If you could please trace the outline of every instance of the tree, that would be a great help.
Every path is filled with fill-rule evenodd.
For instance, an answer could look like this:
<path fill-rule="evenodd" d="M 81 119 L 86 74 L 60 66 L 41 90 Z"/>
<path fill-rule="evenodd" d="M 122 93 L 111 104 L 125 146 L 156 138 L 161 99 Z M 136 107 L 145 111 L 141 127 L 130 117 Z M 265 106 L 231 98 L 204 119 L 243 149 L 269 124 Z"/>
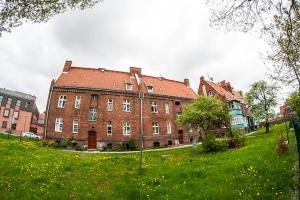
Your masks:
<path fill-rule="evenodd" d="M 55 15 L 62 13 L 70 9 L 84 9 L 89 8 L 100 2 L 104 0 L 2 0 L 0 3 L 0 37 L 3 32 L 11 32 L 11 28 L 17 27 L 21 25 L 26 21 L 30 21 L 36 23 L 45 22 Z"/>
<path fill-rule="evenodd" d="M 297 115 L 300 120 L 300 97 L 299 93 L 296 92 L 292 94 L 291 95 L 288 100 L 288 104 L 294 112 L 296 112 Z"/>
<path fill-rule="evenodd" d="M 270 76 L 274 80 L 280 81 L 285 84 L 296 84 L 299 92 L 300 92 L 300 13 L 300 1 L 294 0 L 227 0 L 217 1 L 208 0 L 208 1 L 212 8 L 211 24 L 219 27 L 223 26 L 230 30 L 234 29 L 246 32 L 250 30 L 254 27 L 260 27 L 264 37 L 270 45 L 271 52 L 268 52 L 267 58 L 273 65 Z"/>
<path fill-rule="evenodd" d="M 246 95 L 247 100 L 250 107 L 250 111 L 256 119 L 263 119 L 265 120 L 266 128 L 266 133 L 270 132 L 269 131 L 269 118 L 273 116 L 274 114 L 275 113 L 271 110 L 277 105 L 277 99 L 276 101 L 278 87 L 277 87 L 273 85 L 268 85 L 266 81 L 261 80 L 252 84 L 250 90 Z"/>
<path fill-rule="evenodd" d="M 221 128 L 224 123 L 228 126 L 230 126 L 230 121 L 231 117 L 228 112 L 228 109 L 227 104 L 224 103 L 218 99 L 214 97 L 199 96 L 193 103 L 192 103 L 186 106 L 181 116 L 179 117 L 178 122 L 183 125 L 190 125 L 194 128 L 198 128 L 199 127 L 203 129 L 205 134 L 206 132 L 207 134 L 208 129 L 217 128 Z"/>

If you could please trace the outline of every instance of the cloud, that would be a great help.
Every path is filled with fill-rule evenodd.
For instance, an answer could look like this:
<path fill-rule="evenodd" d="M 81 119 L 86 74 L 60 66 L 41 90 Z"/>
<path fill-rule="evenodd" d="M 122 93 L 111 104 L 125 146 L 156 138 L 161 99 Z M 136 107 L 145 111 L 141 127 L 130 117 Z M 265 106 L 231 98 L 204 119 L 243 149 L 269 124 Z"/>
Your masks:
<path fill-rule="evenodd" d="M 264 43 L 251 35 L 240 33 L 226 33 L 209 28 L 209 11 L 203 2 L 195 0 L 188 1 L 170 0 L 160 1 L 116 0 L 114 1 L 105 1 L 91 9 L 80 11 L 71 11 L 55 17 L 45 24 L 26 24 L 9 34 L 5 34 L 0 40 L 0 54 L 1 68 L 5 73 L 0 74 L 0 87 L 31 93 L 38 97 L 38 106 L 41 110 L 45 110 L 49 85 L 52 78 L 57 77 L 62 70 L 65 59 L 72 59 L 75 66 L 98 67 L 103 67 L 117 70 L 128 71 L 129 66 L 141 66 L 144 74 L 157 76 L 162 75 L 168 78 L 179 80 L 189 77 L 193 88 L 197 93 L 200 76 L 208 74 L 218 81 L 225 79 L 231 82 L 236 89 L 247 90 L 250 83 L 263 78 L 266 71 L 263 63 L 259 58 L 259 53 L 264 47 Z"/>

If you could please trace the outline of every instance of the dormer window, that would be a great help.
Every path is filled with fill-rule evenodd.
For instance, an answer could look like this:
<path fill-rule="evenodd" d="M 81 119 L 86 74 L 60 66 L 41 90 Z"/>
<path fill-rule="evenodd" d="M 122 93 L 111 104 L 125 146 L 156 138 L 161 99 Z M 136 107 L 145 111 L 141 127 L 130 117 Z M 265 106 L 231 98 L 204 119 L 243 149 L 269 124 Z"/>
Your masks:
<path fill-rule="evenodd" d="M 132 84 L 130 83 L 126 83 L 126 90 L 128 91 L 132 91 Z"/>
<path fill-rule="evenodd" d="M 98 95 L 94 94 L 91 95 L 91 100 L 97 101 L 99 97 Z"/>
<path fill-rule="evenodd" d="M 147 86 L 147 90 L 149 93 L 153 93 L 153 86 Z"/>
<path fill-rule="evenodd" d="M 213 96 L 213 94 L 211 90 L 209 90 L 208 94 L 209 96 Z"/>

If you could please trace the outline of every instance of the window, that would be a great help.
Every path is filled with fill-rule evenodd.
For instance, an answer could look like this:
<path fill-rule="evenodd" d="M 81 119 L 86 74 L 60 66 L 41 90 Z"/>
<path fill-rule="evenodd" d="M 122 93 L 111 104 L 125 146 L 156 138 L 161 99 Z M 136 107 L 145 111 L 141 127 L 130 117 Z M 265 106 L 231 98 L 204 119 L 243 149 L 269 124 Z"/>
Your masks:
<path fill-rule="evenodd" d="M 8 122 L 4 121 L 2 123 L 2 128 L 7 128 L 7 123 Z"/>
<path fill-rule="evenodd" d="M 168 115 L 169 113 L 169 104 L 167 102 L 165 105 L 165 111 Z"/>
<path fill-rule="evenodd" d="M 175 104 L 176 106 L 180 106 L 181 105 L 180 102 L 176 101 Z"/>
<path fill-rule="evenodd" d="M 59 97 L 58 104 L 59 109 L 60 108 L 64 108 L 65 106 L 66 100 L 66 96 L 64 95 L 60 95 Z M 27 101 L 25 104 L 26 106 Z"/>
<path fill-rule="evenodd" d="M 10 109 L 4 109 L 3 116 L 5 117 L 9 117 L 10 111 Z"/>
<path fill-rule="evenodd" d="M 112 135 L 112 125 L 111 121 L 108 121 L 107 124 L 107 133 L 108 135 Z"/>
<path fill-rule="evenodd" d="M 155 134 L 159 134 L 159 127 L 157 122 L 153 122 L 152 125 L 152 133 Z"/>
<path fill-rule="evenodd" d="M 30 104 L 31 103 L 26 101 L 25 104 L 25 108 L 29 108 Z M 65 102 L 64 100 L 64 104 L 65 106 Z"/>
<path fill-rule="evenodd" d="M 125 99 L 124 101 L 123 99 L 123 111 L 126 112 L 130 112 L 130 103 L 129 99 Z"/>
<path fill-rule="evenodd" d="M 55 125 L 55 132 L 62 132 L 63 122 L 63 118 L 56 118 Z"/>
<path fill-rule="evenodd" d="M 81 96 L 76 96 L 75 101 L 75 108 L 78 109 L 80 108 L 81 98 Z"/>
<path fill-rule="evenodd" d="M 151 107 L 151 112 L 156 113 L 158 112 L 157 107 L 157 103 L 156 102 L 152 102 Z"/>
<path fill-rule="evenodd" d="M 147 89 L 149 93 L 153 93 L 153 86 L 147 86 Z"/>
<path fill-rule="evenodd" d="M 132 84 L 130 83 L 126 83 L 126 90 L 131 91 L 132 89 Z"/>
<path fill-rule="evenodd" d="M 12 130 L 16 130 L 16 128 L 17 124 L 15 123 L 13 124 L 11 124 L 11 128 Z"/>
<path fill-rule="evenodd" d="M 99 97 L 97 96 L 99 95 L 93 94 L 91 96 L 91 100 L 97 101 Z"/>
<path fill-rule="evenodd" d="M 17 100 L 16 103 L 16 107 L 20 107 L 21 103 L 21 100 Z"/>
<path fill-rule="evenodd" d="M 18 119 L 19 115 L 19 112 L 18 111 L 14 111 L 13 113 L 13 117 L 14 119 Z"/>
<path fill-rule="evenodd" d="M 89 121 L 96 121 L 97 115 L 97 109 L 95 108 L 91 108 L 89 111 Z"/>
<path fill-rule="evenodd" d="M 167 134 L 171 134 L 171 123 L 169 122 L 167 122 Z"/>
<path fill-rule="evenodd" d="M 12 102 L 12 98 L 8 97 L 7 101 L 7 105 L 8 103 L 10 105 Z"/>
<path fill-rule="evenodd" d="M 78 119 L 73 119 L 73 131 L 71 132 L 75 133 L 78 133 Z"/>
<path fill-rule="evenodd" d="M 189 132 L 192 133 L 193 131 L 191 124 L 189 124 Z"/>
<path fill-rule="evenodd" d="M 109 111 L 113 111 L 113 99 L 108 99 L 107 110 Z"/>
<path fill-rule="evenodd" d="M 125 122 L 123 125 L 123 135 L 130 135 L 131 130 L 130 129 L 130 123 L 129 122 Z"/>
<path fill-rule="evenodd" d="M 211 90 L 209 90 L 208 94 L 209 96 L 213 96 L 213 94 Z"/>
<path fill-rule="evenodd" d="M 3 96 L 0 96 L 0 104 L 1 104 L 3 100 Z"/>

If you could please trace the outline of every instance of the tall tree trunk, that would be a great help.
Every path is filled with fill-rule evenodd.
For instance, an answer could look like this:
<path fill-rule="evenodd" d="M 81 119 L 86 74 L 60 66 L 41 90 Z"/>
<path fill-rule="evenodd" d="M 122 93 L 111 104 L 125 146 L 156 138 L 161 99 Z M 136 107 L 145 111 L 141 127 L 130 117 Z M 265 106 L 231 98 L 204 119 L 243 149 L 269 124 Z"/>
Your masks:
<path fill-rule="evenodd" d="M 267 117 L 266 120 L 266 133 L 269 133 L 269 122 Z"/>

